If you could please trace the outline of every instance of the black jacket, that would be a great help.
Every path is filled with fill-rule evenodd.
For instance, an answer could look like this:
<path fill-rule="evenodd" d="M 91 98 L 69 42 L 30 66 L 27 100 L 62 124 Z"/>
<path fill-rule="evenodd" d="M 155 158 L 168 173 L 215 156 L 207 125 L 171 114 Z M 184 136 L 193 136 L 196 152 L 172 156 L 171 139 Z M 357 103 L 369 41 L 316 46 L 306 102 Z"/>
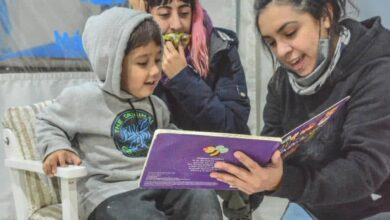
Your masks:
<path fill-rule="evenodd" d="M 320 219 L 357 219 L 390 209 L 390 183 L 389 179 L 390 167 L 390 32 L 381 26 L 379 18 L 373 18 L 361 23 L 348 19 L 341 23 L 351 31 L 351 40 L 342 52 L 341 57 L 330 77 L 318 93 L 308 96 L 300 96 L 293 91 L 289 83 L 287 74 L 283 68 L 279 68 L 269 83 L 267 101 L 264 112 L 265 126 L 262 131 L 262 135 L 280 136 L 317 114 L 346 96 L 351 96 L 346 108 L 337 114 L 333 121 L 324 126 L 313 140 L 304 144 L 290 157 L 285 160 L 284 172 L 281 186 L 272 194 L 300 203 Z M 376 200 L 372 199 L 371 194 L 383 196 Z"/>
<path fill-rule="evenodd" d="M 209 49 L 210 65 L 210 71 L 206 79 L 202 79 L 196 71 L 192 67 L 188 66 L 164 85 L 160 82 L 154 93 L 166 102 L 171 113 L 172 122 L 181 129 L 190 130 L 241 133 L 250 133 L 247 125 L 250 109 L 249 99 L 247 95 L 247 89 L 244 71 L 237 51 L 238 45 L 238 41 L 234 33 L 224 29 L 215 28 L 211 34 Z"/>

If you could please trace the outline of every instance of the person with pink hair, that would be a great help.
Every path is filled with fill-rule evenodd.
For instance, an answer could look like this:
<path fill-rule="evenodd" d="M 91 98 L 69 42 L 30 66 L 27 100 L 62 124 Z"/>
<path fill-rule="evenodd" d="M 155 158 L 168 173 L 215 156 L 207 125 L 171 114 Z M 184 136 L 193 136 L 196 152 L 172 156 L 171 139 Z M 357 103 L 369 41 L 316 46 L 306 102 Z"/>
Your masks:
<path fill-rule="evenodd" d="M 242 66 L 238 52 L 238 40 L 236 34 L 232 31 L 214 27 L 207 13 L 198 0 L 129 0 L 129 5 L 133 8 L 150 13 L 161 28 L 165 40 L 162 65 L 163 76 L 154 93 L 165 101 L 171 113 L 172 122 L 181 129 L 188 130 L 222 132 L 248 134 L 250 133 L 247 123 L 250 111 L 250 107 L 244 70 Z M 248 203 L 248 196 L 237 191 L 228 191 L 217 193 L 224 199 L 223 206 L 225 215 L 230 219 L 251 219 L 251 213 Z M 190 36 L 189 42 L 180 40 L 180 36 Z M 170 41 L 168 35 L 177 38 Z"/>
<path fill-rule="evenodd" d="M 238 52 L 238 39 L 233 31 L 214 27 L 207 13 L 203 8 L 199 0 L 128 0 L 132 8 L 145 11 L 151 14 L 160 27 L 163 34 L 177 34 L 190 36 L 189 43 L 180 43 L 176 45 L 170 41 L 165 41 L 162 65 L 163 75 L 155 94 L 166 102 L 172 114 L 173 121 L 180 129 L 189 130 L 224 132 L 250 134 L 247 124 L 250 107 L 245 76 Z"/>

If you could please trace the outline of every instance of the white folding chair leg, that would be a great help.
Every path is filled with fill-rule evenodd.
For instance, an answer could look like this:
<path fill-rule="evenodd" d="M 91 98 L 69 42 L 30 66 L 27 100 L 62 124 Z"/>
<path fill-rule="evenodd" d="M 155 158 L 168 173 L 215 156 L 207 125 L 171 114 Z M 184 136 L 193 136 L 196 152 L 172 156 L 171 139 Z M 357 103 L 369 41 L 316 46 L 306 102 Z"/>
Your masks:
<path fill-rule="evenodd" d="M 21 180 L 22 176 L 22 174 L 20 170 L 14 169 L 10 169 L 9 174 L 10 172 L 11 180 L 11 184 L 12 192 L 14 197 L 15 203 L 21 207 L 28 207 L 28 199 L 27 199 L 25 190 L 27 187 L 24 181 Z M 25 208 L 21 208 L 23 209 L 18 209 L 17 213 L 16 211 L 16 216 L 18 220 L 23 220 L 28 219 L 28 210 Z"/>
<path fill-rule="evenodd" d="M 77 191 L 76 180 L 74 179 L 66 179 L 62 178 L 61 181 L 61 192 L 62 208 L 62 212 L 63 220 L 71 220 L 78 219 L 78 210 Z"/>

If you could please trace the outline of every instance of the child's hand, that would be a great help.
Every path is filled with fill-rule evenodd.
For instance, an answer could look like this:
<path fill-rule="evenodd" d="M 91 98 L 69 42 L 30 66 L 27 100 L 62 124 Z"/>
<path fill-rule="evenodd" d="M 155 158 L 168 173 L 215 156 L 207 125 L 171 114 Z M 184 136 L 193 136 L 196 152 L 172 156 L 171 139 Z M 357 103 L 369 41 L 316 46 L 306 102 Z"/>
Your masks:
<path fill-rule="evenodd" d="M 165 42 L 163 58 L 162 67 L 163 71 L 167 76 L 170 80 L 171 79 L 187 66 L 187 62 L 185 56 L 183 45 L 179 44 L 178 50 L 174 47 L 173 43 L 169 41 Z"/>
<path fill-rule="evenodd" d="M 80 165 L 81 161 L 79 157 L 77 155 L 70 151 L 66 150 L 59 150 L 52 153 L 48 156 L 46 158 L 43 164 L 43 170 L 45 174 L 51 177 L 55 175 L 57 170 L 57 166 L 63 167 L 67 165 L 67 164 Z"/>

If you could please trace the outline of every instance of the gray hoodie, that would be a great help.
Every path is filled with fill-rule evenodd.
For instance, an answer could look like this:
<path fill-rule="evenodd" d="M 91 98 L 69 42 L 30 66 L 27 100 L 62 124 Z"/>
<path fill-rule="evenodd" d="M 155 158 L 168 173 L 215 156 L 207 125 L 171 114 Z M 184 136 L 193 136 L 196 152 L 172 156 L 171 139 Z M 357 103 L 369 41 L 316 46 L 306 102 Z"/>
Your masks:
<path fill-rule="evenodd" d="M 87 217 L 102 201 L 111 196 L 135 189 L 137 185 L 153 133 L 156 128 L 177 128 L 170 121 L 169 112 L 163 101 L 154 96 L 142 99 L 136 98 L 120 89 L 120 80 L 125 49 L 132 31 L 145 19 L 151 19 L 150 15 L 125 8 L 112 8 L 97 16 L 93 16 L 87 21 L 83 36 L 83 43 L 94 71 L 98 77 L 97 81 L 73 87 L 66 88 L 57 98 L 55 102 L 37 116 L 36 133 L 38 142 L 38 146 L 44 157 L 57 150 L 64 149 L 72 151 L 79 155 L 88 171 L 88 176 L 78 181 L 78 186 L 81 216 Z"/>

